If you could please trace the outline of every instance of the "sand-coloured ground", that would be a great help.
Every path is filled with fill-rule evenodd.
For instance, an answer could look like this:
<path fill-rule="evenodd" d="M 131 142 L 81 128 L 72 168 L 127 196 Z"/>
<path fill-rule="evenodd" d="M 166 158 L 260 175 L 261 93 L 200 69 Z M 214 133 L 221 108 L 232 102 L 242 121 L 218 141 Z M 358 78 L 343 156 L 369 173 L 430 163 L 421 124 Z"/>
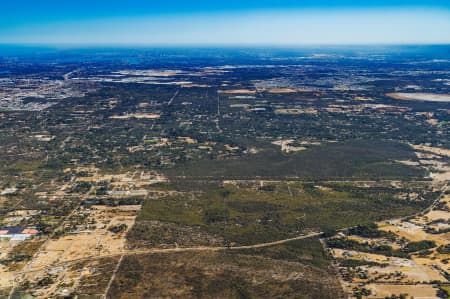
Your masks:
<path fill-rule="evenodd" d="M 291 115 L 310 114 L 316 114 L 317 112 L 317 110 L 312 108 L 301 109 L 297 108 L 289 108 L 283 109 L 279 108 L 281 109 L 275 109 L 275 114 L 286 115 Z"/>
<path fill-rule="evenodd" d="M 112 119 L 128 119 L 132 118 L 139 119 L 156 119 L 160 118 L 160 116 L 159 114 L 147 113 L 132 113 L 134 114 L 118 115 L 109 117 Z"/>
<path fill-rule="evenodd" d="M 76 230 L 57 239 L 49 240 L 40 251 L 30 266 L 31 270 L 40 268 L 57 263 L 88 257 L 95 253 L 99 255 L 104 255 L 120 253 L 124 251 L 126 241 L 125 236 L 126 232 L 133 226 L 140 206 L 121 206 L 117 207 L 93 206 L 92 210 L 88 211 L 88 216 L 85 221 L 87 223 L 93 223 L 89 229 L 80 230 Z M 107 229 L 122 224 L 126 225 L 125 229 L 119 233 L 113 233 Z"/>
<path fill-rule="evenodd" d="M 13 282 L 15 276 L 13 272 L 9 272 L 6 266 L 0 265 L 0 289 L 6 287 L 10 286 L 14 283 Z M 0 241 L 0 259 L 6 258 L 13 248 L 17 243 L 15 242 L 4 242 Z"/>
<path fill-rule="evenodd" d="M 233 90 L 219 90 L 218 93 L 221 94 L 256 94 L 256 90 L 242 89 L 235 89 Z"/>
<path fill-rule="evenodd" d="M 338 259 L 347 258 L 368 262 L 374 262 L 387 266 L 361 266 L 360 268 L 365 270 L 370 279 L 376 279 L 377 281 L 410 283 L 425 282 L 429 282 L 439 280 L 445 281 L 445 278 L 430 264 L 420 260 L 416 261 L 416 260 L 393 257 L 387 257 L 383 255 L 374 254 L 348 250 L 332 249 L 333 257 Z M 402 273 L 398 276 L 392 275 L 394 273 Z M 354 282 L 357 282 L 361 280 L 355 279 Z"/>
<path fill-rule="evenodd" d="M 423 227 L 411 222 L 394 221 L 390 221 L 388 225 L 381 226 L 380 229 L 381 230 L 394 233 L 401 238 L 405 238 L 407 240 L 411 242 L 419 242 L 425 240 L 429 240 L 433 241 L 438 245 L 446 245 L 449 241 L 441 235 L 437 235 L 431 234 L 426 232 Z"/>
<path fill-rule="evenodd" d="M 442 94 L 422 93 L 388 93 L 387 96 L 393 98 L 393 99 L 404 100 L 422 101 L 437 102 L 450 102 L 450 95 L 446 94 Z"/>
<path fill-rule="evenodd" d="M 287 153 L 301 151 L 306 149 L 306 147 L 300 146 L 296 146 L 292 144 L 295 140 L 291 139 L 287 139 L 289 140 L 281 140 L 272 142 L 272 144 L 279 146 L 280 146 L 282 151 Z"/>
<path fill-rule="evenodd" d="M 371 284 L 366 286 L 366 288 L 372 291 L 372 295 L 371 295 L 366 298 L 384 298 L 392 295 L 393 294 L 399 295 L 402 294 L 413 294 L 415 299 L 437 299 L 441 298 L 437 296 L 438 288 L 434 286 L 430 285 L 403 285 L 381 284 Z"/>

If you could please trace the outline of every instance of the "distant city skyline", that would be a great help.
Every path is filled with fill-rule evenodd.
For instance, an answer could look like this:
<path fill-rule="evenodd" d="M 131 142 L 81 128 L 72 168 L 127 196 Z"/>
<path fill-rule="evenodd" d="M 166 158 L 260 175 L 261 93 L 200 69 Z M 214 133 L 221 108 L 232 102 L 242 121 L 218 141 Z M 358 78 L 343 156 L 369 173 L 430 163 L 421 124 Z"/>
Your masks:
<path fill-rule="evenodd" d="M 200 45 L 300 45 L 395 44 L 450 44 L 450 1 L 403 1 L 399 0 L 385 1 L 373 1 L 369 4 L 358 1 L 328 1 L 324 0 L 308 1 L 277 1 L 273 0 L 247 1 L 230 0 L 226 1 L 141 1 L 137 0 L 123 1 L 111 0 L 66 2 L 60 1 L 35 1 L 29 0 L 3 3 L 0 15 L 0 44 L 97 45 L 179 45 L 183 46 Z"/>

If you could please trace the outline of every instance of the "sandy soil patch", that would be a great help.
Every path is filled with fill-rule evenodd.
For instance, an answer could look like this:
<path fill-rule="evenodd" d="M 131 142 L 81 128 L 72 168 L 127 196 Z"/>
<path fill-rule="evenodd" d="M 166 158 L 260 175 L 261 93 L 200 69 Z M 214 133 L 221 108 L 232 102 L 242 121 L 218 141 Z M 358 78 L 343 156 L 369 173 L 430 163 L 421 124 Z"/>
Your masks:
<path fill-rule="evenodd" d="M 397 160 L 396 162 L 409 166 L 419 166 L 420 164 L 421 163 L 409 160 Z"/>
<path fill-rule="evenodd" d="M 447 240 L 443 239 L 441 235 L 436 235 L 430 234 L 425 232 L 421 226 L 415 224 L 410 222 L 390 221 L 389 225 L 380 226 L 379 228 L 380 230 L 389 231 L 394 233 L 401 238 L 404 238 L 412 242 L 418 242 L 424 240 L 430 240 L 435 241 L 437 245 L 444 245 L 449 242 Z"/>
<path fill-rule="evenodd" d="M 169 77 L 177 75 L 184 74 L 185 72 L 178 70 L 160 70 L 162 71 L 156 70 L 122 70 L 124 71 L 113 72 L 113 74 L 117 74 L 131 76 L 140 76 L 161 77 Z"/>
<path fill-rule="evenodd" d="M 374 99 L 373 98 L 360 96 L 356 96 L 355 98 L 354 96 L 354 100 L 366 102 L 369 101 L 374 101 Z"/>
<path fill-rule="evenodd" d="M 449 167 L 448 172 L 433 173 L 429 176 L 435 181 L 440 182 L 450 181 L 450 169 Z"/>
<path fill-rule="evenodd" d="M 268 92 L 271 93 L 282 93 L 280 94 L 287 93 L 296 93 L 300 91 L 300 90 L 289 88 L 272 88 L 274 89 L 269 89 Z"/>
<path fill-rule="evenodd" d="M 420 160 L 421 158 L 420 163 L 424 165 L 428 165 L 432 167 L 432 171 L 430 173 L 430 177 L 436 182 L 444 182 L 450 180 L 450 167 L 447 163 L 442 160 L 442 157 L 446 158 L 450 158 L 450 150 L 443 148 L 433 147 L 421 145 L 410 145 L 417 151 L 416 154 Z"/>
<path fill-rule="evenodd" d="M 6 202 L 7 202 L 7 198 L 2 196 L 0 196 L 0 207 L 3 207 Z"/>
<path fill-rule="evenodd" d="M 94 254 L 99 256 L 103 255 L 120 253 L 124 251 L 126 241 L 125 236 L 127 232 L 134 224 L 140 206 L 125 206 L 116 207 L 94 206 L 88 213 L 85 223 L 93 223 L 85 229 L 81 228 L 56 240 L 50 240 L 38 254 L 32 262 L 30 269 L 36 269 L 57 263 L 88 257 Z M 116 234 L 109 231 L 108 228 L 126 224 L 126 229 L 121 232 Z"/>
<path fill-rule="evenodd" d="M 219 90 L 218 93 L 221 94 L 256 94 L 256 90 L 242 89 L 235 89 L 233 90 Z"/>
<path fill-rule="evenodd" d="M 13 285 L 14 283 L 15 274 L 12 272 L 8 272 L 7 268 L 1 265 L 0 266 L 0 288 L 8 287 Z"/>
<path fill-rule="evenodd" d="M 296 152 L 304 150 L 308 149 L 307 148 L 302 146 L 296 146 L 290 145 L 296 140 L 290 139 L 286 140 L 281 140 L 272 142 L 272 144 L 279 146 L 280 146 L 282 151 L 287 153 L 292 152 Z"/>
<path fill-rule="evenodd" d="M 91 176 L 83 177 L 79 177 L 75 180 L 78 182 L 100 182 L 104 181 L 111 182 L 111 185 L 116 187 L 123 186 L 133 186 L 137 187 L 149 185 L 157 183 L 166 182 L 167 178 L 164 176 L 159 174 L 142 172 L 137 174 L 130 173 L 120 174 L 99 174 L 97 173 Z"/>
<path fill-rule="evenodd" d="M 274 110 L 275 114 L 286 115 L 291 115 L 308 114 L 313 114 L 317 113 L 317 110 L 313 108 L 300 109 L 298 108 L 287 108 L 285 109 L 276 109 Z"/>
<path fill-rule="evenodd" d="M 341 249 L 332 249 L 332 254 L 335 259 L 351 259 L 384 264 L 389 264 L 385 267 L 373 266 L 361 266 L 360 268 L 366 270 L 369 278 L 379 281 L 383 281 L 409 283 L 414 283 L 428 281 L 441 280 L 445 281 L 445 277 L 440 274 L 438 270 L 433 267 L 434 262 L 429 259 L 406 259 L 394 257 L 388 257 L 381 255 Z M 395 276 L 394 273 L 402 273 L 402 276 Z M 355 279 L 353 282 L 359 282 L 359 279 Z"/>
<path fill-rule="evenodd" d="M 14 273 L 8 271 L 7 267 L 0 265 L 0 288 L 7 287 L 13 285 L 14 275 Z M 8 242 L 4 242 L 0 241 L 0 259 L 6 258 L 13 248 L 17 243 Z"/>
<path fill-rule="evenodd" d="M 93 204 L 92 209 L 100 211 L 113 211 L 111 212 L 118 211 L 128 211 L 135 212 L 137 213 L 141 208 L 141 206 L 139 205 L 126 205 L 115 207 L 100 205 L 94 205 Z"/>
<path fill-rule="evenodd" d="M 189 83 L 187 84 L 182 84 L 181 87 L 186 88 L 207 88 L 211 87 L 210 85 L 202 84 Z"/>
<path fill-rule="evenodd" d="M 251 108 L 251 105 L 247 104 L 232 104 L 231 103 L 230 108 L 238 108 L 247 109 Z"/>
<path fill-rule="evenodd" d="M 178 140 L 185 142 L 189 144 L 196 144 L 198 141 L 197 140 L 190 137 L 178 137 Z"/>
<path fill-rule="evenodd" d="M 430 221 L 432 221 L 442 219 L 446 220 L 450 219 L 450 212 L 445 211 L 441 210 L 435 210 L 431 211 L 425 215 L 428 219 Z"/>
<path fill-rule="evenodd" d="M 442 261 L 450 258 L 450 254 L 439 254 L 436 250 L 431 256 L 430 254 L 430 258 L 426 258 L 414 257 L 413 260 L 417 263 L 423 265 L 425 265 L 433 269 L 435 269 L 435 267 L 437 267 L 444 270 L 444 271 L 449 272 L 450 270 L 450 264 L 446 264 Z"/>
<path fill-rule="evenodd" d="M 422 93 L 388 93 L 387 96 L 393 98 L 393 99 L 404 100 L 422 101 L 441 102 L 450 102 L 450 95 L 446 94 L 442 94 Z"/>
<path fill-rule="evenodd" d="M 275 114 L 293 115 L 298 115 L 304 113 L 303 110 L 304 109 L 275 109 Z"/>
<path fill-rule="evenodd" d="M 339 249 L 333 248 L 331 250 L 334 258 L 337 259 L 348 258 L 373 262 L 382 263 L 386 263 L 391 261 L 392 260 L 396 259 L 404 261 L 408 261 L 407 260 L 390 257 L 387 257 L 383 255 L 374 254 L 361 252 L 350 250 Z"/>
<path fill-rule="evenodd" d="M 429 282 L 438 280 L 445 281 L 445 277 L 444 277 L 435 269 L 428 265 L 424 265 L 411 261 L 410 265 L 390 265 L 386 267 L 368 267 L 369 278 L 378 277 L 382 275 L 386 275 L 386 278 L 377 279 L 379 281 L 400 282 L 414 283 L 419 282 Z M 392 274 L 394 273 L 401 273 L 403 274 L 400 278 L 395 278 Z"/>
<path fill-rule="evenodd" d="M 128 119 L 132 118 L 141 119 L 156 119 L 160 118 L 160 116 L 159 114 L 155 114 L 137 113 L 133 113 L 135 114 L 118 115 L 109 117 L 112 119 Z"/>
<path fill-rule="evenodd" d="M 443 148 L 433 147 L 421 145 L 411 145 L 413 148 L 417 150 L 429 152 L 442 156 L 450 157 L 450 150 Z"/>
<path fill-rule="evenodd" d="M 230 96 L 229 99 L 246 100 L 252 100 L 257 98 L 253 95 L 238 95 L 236 96 Z"/>
<path fill-rule="evenodd" d="M 426 122 L 431 125 L 434 126 L 435 126 L 439 125 L 439 121 L 436 119 L 428 119 Z"/>
<path fill-rule="evenodd" d="M 395 285 L 385 284 L 387 285 L 381 284 L 370 284 L 365 287 L 372 291 L 372 295 L 371 295 L 366 298 L 383 298 L 387 296 L 405 294 L 412 296 L 416 299 L 440 299 L 437 295 L 438 288 L 434 286 L 430 285 Z"/>

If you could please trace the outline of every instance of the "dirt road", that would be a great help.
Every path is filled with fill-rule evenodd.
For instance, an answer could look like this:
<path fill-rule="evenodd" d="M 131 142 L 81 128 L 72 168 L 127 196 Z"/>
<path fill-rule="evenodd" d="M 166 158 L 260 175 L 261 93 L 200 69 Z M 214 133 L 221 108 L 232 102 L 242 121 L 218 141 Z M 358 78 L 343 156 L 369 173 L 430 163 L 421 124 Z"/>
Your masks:
<path fill-rule="evenodd" d="M 230 247 L 226 246 L 214 247 L 203 246 L 193 247 L 161 248 L 139 249 L 133 250 L 129 250 L 118 253 L 106 255 L 96 255 L 62 262 L 53 264 L 53 265 L 40 268 L 36 268 L 32 270 L 21 271 L 15 272 L 16 275 L 20 275 L 47 270 L 57 267 L 69 265 L 75 263 L 94 260 L 113 257 L 134 255 L 158 253 L 170 253 L 193 252 L 205 252 L 209 251 L 213 252 L 217 251 L 234 250 L 239 250 L 263 248 L 299 240 L 321 236 L 323 232 L 314 232 L 307 234 L 292 238 L 285 239 L 272 242 L 263 243 L 251 245 L 235 246 Z"/>

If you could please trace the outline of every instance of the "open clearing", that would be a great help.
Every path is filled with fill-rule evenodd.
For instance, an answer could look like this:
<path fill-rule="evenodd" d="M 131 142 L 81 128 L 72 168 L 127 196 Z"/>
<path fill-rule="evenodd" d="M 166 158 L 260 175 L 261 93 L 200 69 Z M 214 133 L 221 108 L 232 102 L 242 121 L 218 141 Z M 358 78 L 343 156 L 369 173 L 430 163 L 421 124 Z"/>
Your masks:
<path fill-rule="evenodd" d="M 160 118 L 160 116 L 159 114 L 155 114 L 149 113 L 151 114 L 145 113 L 132 113 L 134 114 L 118 115 L 109 117 L 112 119 L 129 119 L 133 118 L 140 119 L 156 119 Z"/>
<path fill-rule="evenodd" d="M 430 285 L 401 285 L 379 284 L 372 284 L 365 286 L 369 289 L 372 290 L 372 294 L 366 298 L 384 298 L 393 294 L 414 294 L 414 299 L 437 299 L 441 298 L 437 296 L 438 288 Z"/>
<path fill-rule="evenodd" d="M 134 224 L 135 218 L 140 206 L 107 207 L 105 206 L 93 206 L 91 211 L 87 211 L 87 217 L 84 223 L 93 223 L 83 229 L 66 235 L 58 239 L 50 240 L 38 254 L 30 266 L 31 270 L 41 268 L 55 263 L 59 263 L 91 256 L 93 252 L 97 252 L 99 256 L 122 252 L 125 246 L 125 234 Z M 116 227 L 121 225 L 126 225 L 125 229 L 119 233 L 114 233 L 108 230 L 112 227 Z"/>
<path fill-rule="evenodd" d="M 15 275 L 13 272 L 8 272 L 7 270 L 7 266 L 1 265 L 0 266 L 0 289 L 6 286 L 8 286 L 12 285 Z M 17 243 L 13 242 L 4 242 L 0 241 L 0 259 L 6 258 L 13 248 Z"/>
<path fill-rule="evenodd" d="M 387 257 L 383 255 L 361 252 L 350 250 L 332 249 L 333 258 L 340 259 L 350 257 L 354 260 L 358 260 L 362 262 L 375 263 L 381 264 L 384 266 L 360 266 L 360 269 L 366 271 L 366 275 L 370 278 L 376 279 L 379 282 L 415 283 L 424 282 L 436 281 L 438 280 L 445 281 L 445 277 L 442 276 L 439 271 L 428 264 L 424 264 L 419 261 L 395 257 Z M 392 273 L 402 273 L 402 276 L 393 276 Z M 354 279 L 353 283 L 362 282 L 362 280 Z"/>
<path fill-rule="evenodd" d="M 388 93 L 387 96 L 393 98 L 393 99 L 404 100 L 424 101 L 433 102 L 450 102 L 450 95 L 444 94 L 421 93 L 420 93 Z"/>
<path fill-rule="evenodd" d="M 243 89 L 236 89 L 232 90 L 219 90 L 218 93 L 221 94 L 256 94 L 256 92 L 255 90 Z"/>

